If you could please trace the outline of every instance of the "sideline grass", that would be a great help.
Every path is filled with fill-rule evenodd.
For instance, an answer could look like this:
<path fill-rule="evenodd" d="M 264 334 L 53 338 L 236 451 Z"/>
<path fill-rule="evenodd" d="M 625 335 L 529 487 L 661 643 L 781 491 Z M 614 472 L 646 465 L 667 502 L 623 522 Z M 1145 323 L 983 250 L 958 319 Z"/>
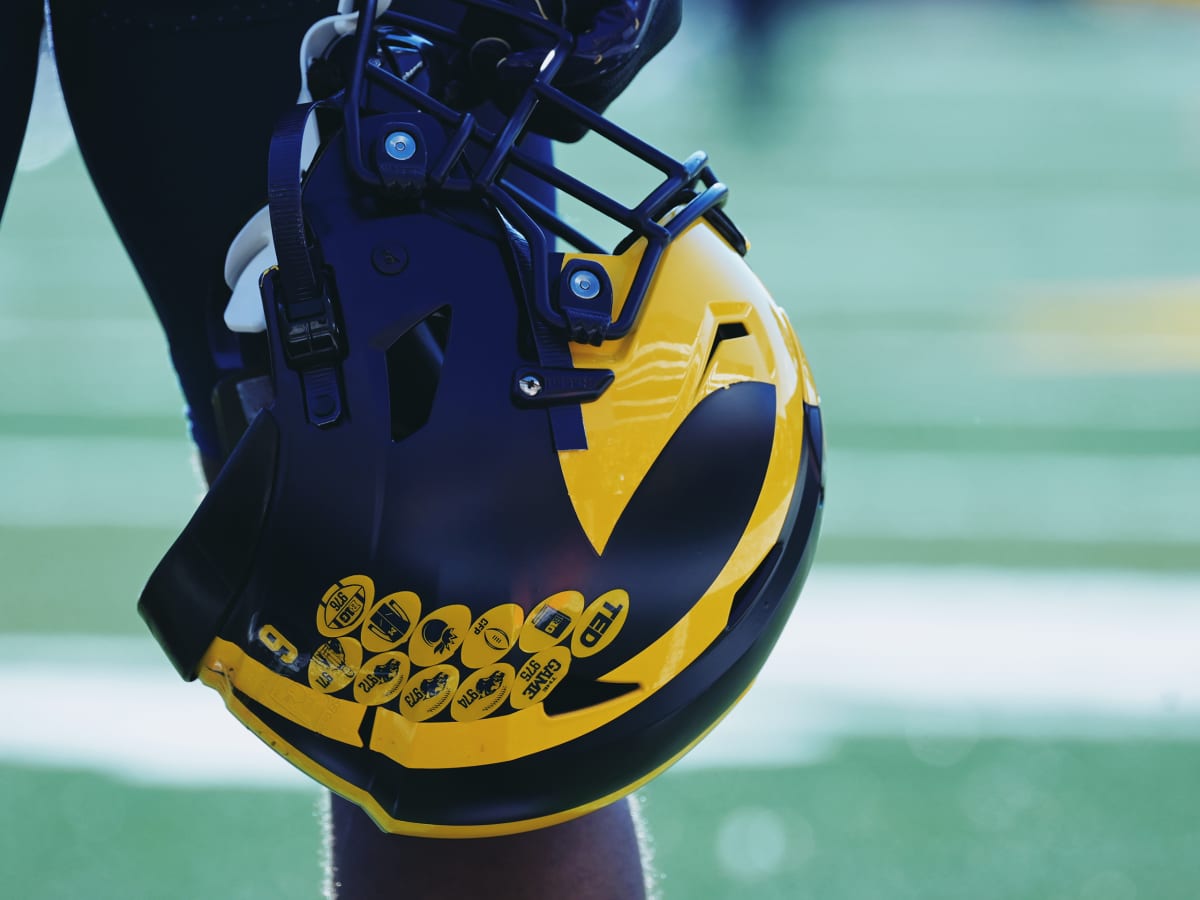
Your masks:
<path fill-rule="evenodd" d="M 880 738 L 848 741 L 832 759 L 805 768 L 707 773 L 671 773 L 644 789 L 645 809 L 654 833 L 666 900 L 736 900 L 750 896 L 760 900 L 1165 900 L 1194 900 L 1200 879 L 1200 826 L 1195 762 L 1200 744 L 1145 742 L 1104 743 L 1017 741 L 906 741 Z"/>
<path fill-rule="evenodd" d="M 1193 900 L 1200 880 L 1200 829 L 1195 771 L 1199 744 L 1162 742 L 922 741 L 879 738 L 849 740 L 828 760 L 798 768 L 668 773 L 641 792 L 654 841 L 664 900 L 880 900 Z M 241 791 L 147 788 L 89 774 L 32 771 L 0 766 L 0 790 L 8 808 L 0 834 L 6 895 L 29 900 L 75 897 L 103 900 L 314 898 L 319 897 L 319 839 L 313 791 Z"/>
<path fill-rule="evenodd" d="M 33 771 L 5 766 L 0 767 L 0 796 L 4 796 L 6 813 L 0 826 L 0 857 L 4 862 L 4 896 L 26 900 L 58 900 L 70 897 L 92 900 L 211 900 L 264 900 L 268 898 L 316 899 L 320 894 L 316 792 L 312 790 L 283 792 L 142 788 L 93 774 Z"/>

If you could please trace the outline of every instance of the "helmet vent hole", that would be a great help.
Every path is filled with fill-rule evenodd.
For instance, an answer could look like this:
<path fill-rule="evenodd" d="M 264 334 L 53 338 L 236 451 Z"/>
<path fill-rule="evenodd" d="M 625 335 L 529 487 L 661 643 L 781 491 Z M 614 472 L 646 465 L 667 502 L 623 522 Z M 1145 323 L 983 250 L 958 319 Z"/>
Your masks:
<path fill-rule="evenodd" d="M 748 336 L 748 331 L 742 322 L 729 322 L 718 324 L 705 366 L 706 370 L 711 362 L 719 346 L 722 342 Z"/>
<path fill-rule="evenodd" d="M 639 687 L 637 683 L 594 681 L 584 681 L 575 685 L 569 690 L 565 687 L 547 697 L 543 704 L 545 713 L 550 717 L 589 708 L 625 695 Z"/>
<path fill-rule="evenodd" d="M 424 426 L 429 419 L 441 373 L 449 334 L 451 311 L 446 305 L 412 327 L 393 342 L 386 352 L 390 405 L 392 441 L 400 441 L 410 436 Z"/>
<path fill-rule="evenodd" d="M 782 544 L 776 544 L 737 592 L 731 605 L 726 631 L 732 631 L 753 608 L 757 599 L 761 596 L 766 582 L 774 570 L 782 552 Z"/>

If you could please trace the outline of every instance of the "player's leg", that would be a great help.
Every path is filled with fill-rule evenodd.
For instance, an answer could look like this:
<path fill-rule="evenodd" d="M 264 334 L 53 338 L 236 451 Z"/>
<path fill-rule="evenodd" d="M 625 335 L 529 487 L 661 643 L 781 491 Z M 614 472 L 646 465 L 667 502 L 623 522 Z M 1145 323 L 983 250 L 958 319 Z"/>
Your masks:
<path fill-rule="evenodd" d="M 535 898 L 570 898 L 574 900 L 642 900 L 646 895 L 637 832 L 629 800 L 623 800 L 589 815 L 539 831 L 504 837 L 470 840 L 400 838 L 382 833 L 360 809 L 334 796 L 332 807 L 332 896 L 338 900 L 426 900 L 485 897 L 489 900 L 531 900 Z M 380 859 L 417 863 L 380 867 Z"/>
<path fill-rule="evenodd" d="M 215 472 L 221 454 L 210 394 L 223 373 L 240 367 L 236 343 L 221 323 L 228 292 L 223 277 L 224 254 L 238 229 L 265 201 L 267 148 L 276 119 L 295 101 L 300 80 L 296 62 L 300 40 L 311 22 L 335 8 L 334 0 L 260 0 L 254 3 L 207 0 L 51 0 L 52 23 L 64 95 L 88 170 L 164 326 L 189 411 L 193 435 L 208 472 Z"/>
<path fill-rule="evenodd" d="M 0 30 L 0 115 L 0 215 L 2 217 L 20 151 L 29 113 L 36 76 L 43 12 L 41 0 L 7 0 L 4 11 L 4 23 Z"/>

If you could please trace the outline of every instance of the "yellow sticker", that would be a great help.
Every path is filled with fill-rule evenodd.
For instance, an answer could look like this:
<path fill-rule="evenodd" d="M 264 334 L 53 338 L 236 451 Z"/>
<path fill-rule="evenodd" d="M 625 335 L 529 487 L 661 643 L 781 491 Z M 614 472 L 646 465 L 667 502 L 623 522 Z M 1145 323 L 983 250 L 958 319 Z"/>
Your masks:
<path fill-rule="evenodd" d="M 328 640 L 314 651 L 308 664 L 308 679 L 311 686 L 317 690 L 326 693 L 334 693 L 344 688 L 354 680 L 361 665 L 363 656 L 362 645 L 353 638 L 342 637 Z"/>
<path fill-rule="evenodd" d="M 472 624 L 462 644 L 461 657 L 465 667 L 480 669 L 497 661 L 506 655 L 516 642 L 524 617 L 524 609 L 519 605 L 512 602 L 494 607 L 481 615 Z"/>
<path fill-rule="evenodd" d="M 522 651 L 533 654 L 559 643 L 570 633 L 584 606 L 584 596 L 577 591 L 563 591 L 546 598 L 531 611 L 520 632 L 519 644 Z"/>
<path fill-rule="evenodd" d="M 540 653 L 527 661 L 517 673 L 517 677 L 510 701 L 514 709 L 523 709 L 545 700 L 567 673 L 571 659 L 569 647 L 555 646 Z"/>
<path fill-rule="evenodd" d="M 368 613 L 363 624 L 362 641 L 364 648 L 368 651 L 377 653 L 392 650 L 409 638 L 420 616 L 421 602 L 417 594 L 410 591 L 401 591 L 383 597 Z"/>
<path fill-rule="evenodd" d="M 456 604 L 442 607 L 431 612 L 420 621 L 409 643 L 409 654 L 414 665 L 425 667 L 445 662 L 455 653 L 468 631 L 472 618 L 471 610 L 465 605 Z"/>
<path fill-rule="evenodd" d="M 411 676 L 404 686 L 399 704 L 402 715 L 410 720 L 418 722 L 424 721 L 438 714 L 450 703 L 458 686 L 459 674 L 455 665 L 443 664 L 420 670 Z"/>
<path fill-rule="evenodd" d="M 386 703 L 398 695 L 406 682 L 410 669 L 410 661 L 406 654 L 399 651 L 388 651 L 372 657 L 361 666 L 354 684 L 354 699 L 358 702 L 367 705 L 378 705 Z"/>
<path fill-rule="evenodd" d="M 451 711 L 452 718 L 460 722 L 472 721 L 488 716 L 501 706 L 511 691 L 515 674 L 514 668 L 506 663 L 498 663 L 468 674 L 454 696 Z"/>
<path fill-rule="evenodd" d="M 259 640 L 272 651 L 278 660 L 285 665 L 290 665 L 296 662 L 298 657 L 298 651 L 294 644 L 287 640 L 278 629 L 269 624 L 265 624 L 259 628 L 258 635 Z"/>
<path fill-rule="evenodd" d="M 584 611 L 572 635 L 571 648 L 573 655 L 577 657 L 589 657 L 605 649 L 616 637 L 625 623 L 629 610 L 629 597 L 627 591 L 616 589 L 603 594 L 591 603 Z"/>
<path fill-rule="evenodd" d="M 364 575 L 354 575 L 342 579 L 330 587 L 323 596 L 317 611 L 317 627 L 320 633 L 327 637 L 338 637 L 347 634 L 359 625 L 374 598 L 374 585 L 372 579 Z"/>

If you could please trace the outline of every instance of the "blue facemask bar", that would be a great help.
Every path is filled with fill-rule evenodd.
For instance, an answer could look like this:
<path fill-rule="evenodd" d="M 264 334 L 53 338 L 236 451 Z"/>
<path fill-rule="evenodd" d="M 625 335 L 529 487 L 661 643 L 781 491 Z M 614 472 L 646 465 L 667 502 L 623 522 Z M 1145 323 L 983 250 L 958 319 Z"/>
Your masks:
<path fill-rule="evenodd" d="M 363 114 L 372 112 L 369 100 L 373 91 L 384 91 L 440 123 L 448 137 L 438 157 L 428 161 L 426 183 L 430 189 L 457 192 L 476 192 L 486 197 L 528 244 L 531 250 L 533 310 L 550 327 L 566 331 L 572 340 L 595 344 L 623 337 L 633 328 L 665 247 L 696 221 L 705 216 L 739 254 L 747 252 L 745 239 L 722 210 L 729 192 L 709 168 L 706 154 L 698 153 L 681 162 L 649 145 L 555 87 L 554 82 L 574 43 L 571 33 L 535 15 L 494 0 L 445 0 L 460 6 L 500 16 L 528 32 L 544 36 L 548 50 L 545 64 L 524 89 L 500 132 L 488 129 L 470 112 L 455 109 L 381 66 L 377 51 L 385 28 L 408 32 L 437 45 L 467 53 L 466 39 L 456 31 L 395 10 L 376 18 L 376 0 L 364 0 L 359 21 L 375 21 L 374 27 L 358 29 L 349 86 L 329 103 L 342 109 L 349 166 L 358 180 L 382 190 L 389 188 L 379 171 L 368 163 L 368 146 L 361 127 Z M 611 253 L 505 177 L 512 167 L 583 203 L 626 228 L 629 235 L 617 245 L 621 249 L 644 237 L 646 248 L 619 316 L 613 321 L 583 326 L 551 301 L 550 236 L 557 236 L 584 253 Z M 666 176 L 639 204 L 629 207 L 517 146 L 539 107 L 548 106 L 573 118 Z M 463 163 L 468 148 L 483 148 L 486 160 L 472 172 Z M 676 212 L 668 222 L 662 221 L 671 210 Z"/>

